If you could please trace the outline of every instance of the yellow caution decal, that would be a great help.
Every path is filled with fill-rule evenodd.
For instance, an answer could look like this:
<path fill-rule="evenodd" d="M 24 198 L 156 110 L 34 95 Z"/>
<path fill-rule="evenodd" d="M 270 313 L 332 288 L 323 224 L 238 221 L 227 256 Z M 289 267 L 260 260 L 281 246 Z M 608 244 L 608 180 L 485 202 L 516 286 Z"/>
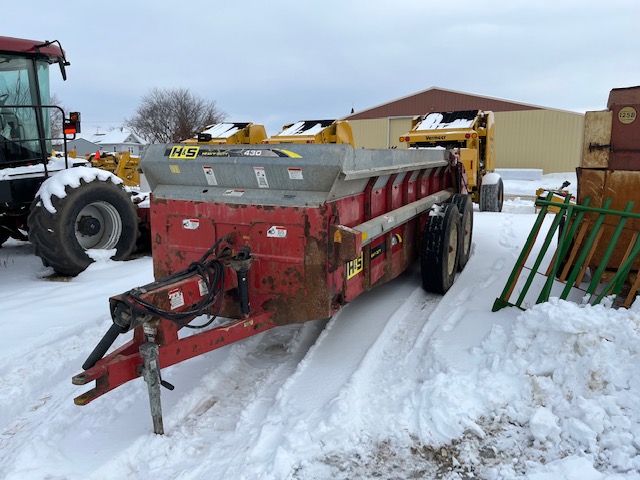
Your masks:
<path fill-rule="evenodd" d="M 280 152 L 291 158 L 302 158 L 302 156 L 294 152 L 288 150 L 280 149 L 274 149 L 274 151 L 279 152 Z"/>

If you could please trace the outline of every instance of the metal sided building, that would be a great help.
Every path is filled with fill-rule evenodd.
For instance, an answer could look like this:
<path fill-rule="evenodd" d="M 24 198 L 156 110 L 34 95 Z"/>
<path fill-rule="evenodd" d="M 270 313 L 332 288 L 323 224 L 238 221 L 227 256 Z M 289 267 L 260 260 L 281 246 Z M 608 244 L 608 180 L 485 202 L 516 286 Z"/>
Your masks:
<path fill-rule="evenodd" d="M 460 110 L 489 110 L 495 112 L 496 146 L 496 167 L 501 168 L 538 168 L 547 173 L 574 171 L 580 162 L 584 119 L 584 114 L 532 105 L 433 87 L 426 90 L 346 116 L 353 130 L 356 148 L 406 148 L 406 143 L 399 142 L 399 137 L 410 130 L 412 117 L 427 113 Z"/>

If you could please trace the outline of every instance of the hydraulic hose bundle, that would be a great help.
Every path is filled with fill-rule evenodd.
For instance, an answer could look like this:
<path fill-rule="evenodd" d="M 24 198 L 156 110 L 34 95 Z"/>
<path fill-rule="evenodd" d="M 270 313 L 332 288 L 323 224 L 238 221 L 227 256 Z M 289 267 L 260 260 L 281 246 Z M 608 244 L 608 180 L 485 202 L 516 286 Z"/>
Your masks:
<path fill-rule="evenodd" d="M 111 312 L 113 323 L 82 366 L 84 370 L 91 368 L 103 357 L 119 335 L 131 330 L 140 325 L 152 323 L 164 319 L 174 322 L 181 328 L 202 329 L 212 324 L 220 311 L 224 289 L 224 260 L 230 258 L 230 249 L 225 247 L 219 255 L 213 255 L 221 242 L 228 239 L 224 237 L 215 242 L 199 260 L 192 263 L 186 268 L 160 280 L 124 293 L 111 302 Z M 164 309 L 147 300 L 151 292 L 171 286 L 182 280 L 194 277 L 201 277 L 206 293 L 202 299 L 179 311 Z M 238 273 L 239 290 L 241 294 L 241 305 L 243 313 L 248 313 L 248 295 L 246 291 L 246 274 L 251 258 L 248 248 L 242 248 L 236 257 L 230 259 L 232 266 Z M 200 315 L 208 315 L 207 321 L 199 325 L 192 325 L 188 323 Z"/>

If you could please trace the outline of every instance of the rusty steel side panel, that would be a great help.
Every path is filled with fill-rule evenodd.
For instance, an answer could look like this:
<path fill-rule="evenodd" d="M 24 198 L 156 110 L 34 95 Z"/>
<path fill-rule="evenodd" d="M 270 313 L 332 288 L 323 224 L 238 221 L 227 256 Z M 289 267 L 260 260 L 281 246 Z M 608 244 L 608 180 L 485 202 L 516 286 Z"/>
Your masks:
<path fill-rule="evenodd" d="M 611 198 L 612 202 L 609 209 L 620 211 L 624 210 L 628 201 L 633 201 L 635 205 L 632 211 L 640 214 L 640 171 L 629 171 L 621 170 L 615 171 L 578 168 L 578 203 L 582 204 L 587 196 L 592 196 L 590 207 L 601 208 L 605 199 Z M 608 264 L 609 269 L 617 269 L 625 254 L 627 245 L 631 242 L 634 233 L 640 231 L 640 220 L 630 218 L 626 223 L 618 244 L 620 247 L 616 248 Z M 595 268 L 599 266 L 610 241 L 617 223 L 617 217 L 605 216 L 602 238 L 599 242 L 589 266 Z M 585 217 L 593 222 L 597 214 L 591 213 Z M 640 266 L 640 260 L 634 264 L 633 270 L 637 270 Z"/>
<path fill-rule="evenodd" d="M 217 239 L 230 235 L 234 252 L 245 245 L 251 248 L 253 261 L 249 274 L 249 286 L 252 313 L 273 312 L 275 323 L 284 324 L 329 317 L 335 312 L 331 305 L 332 293 L 328 291 L 327 277 L 328 225 L 330 207 L 313 208 L 242 205 L 153 199 L 151 203 L 154 257 L 154 275 L 158 279 L 185 268 L 200 257 Z M 240 316 L 236 299 L 237 280 L 231 270 L 227 269 L 225 280 L 226 296 L 221 315 L 235 318 Z"/>
<path fill-rule="evenodd" d="M 640 170 L 640 119 L 637 118 L 640 111 L 640 87 L 631 87 L 629 88 L 619 88 L 611 90 L 608 101 L 608 107 L 612 114 L 611 139 L 611 150 L 608 167 L 612 170 Z"/>
<path fill-rule="evenodd" d="M 618 104 L 623 104 L 640 103 L 640 86 L 636 86 L 632 87 L 628 87 L 614 88 L 610 91 L 607 103 L 607 108 L 610 108 L 614 105 Z"/>
<path fill-rule="evenodd" d="M 611 151 L 609 159 L 609 168 L 613 170 L 640 170 L 640 119 L 638 119 L 638 113 L 640 110 L 640 102 L 632 104 L 612 105 L 612 112 L 611 143 Z"/>

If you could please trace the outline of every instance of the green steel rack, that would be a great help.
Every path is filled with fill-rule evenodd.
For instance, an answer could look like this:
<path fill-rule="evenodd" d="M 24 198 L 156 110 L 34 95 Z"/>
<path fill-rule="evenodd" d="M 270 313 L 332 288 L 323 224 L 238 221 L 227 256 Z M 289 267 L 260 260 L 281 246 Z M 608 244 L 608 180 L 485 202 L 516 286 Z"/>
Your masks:
<path fill-rule="evenodd" d="M 571 203 L 571 197 L 567 195 L 562 202 L 552 200 L 553 192 L 549 192 L 545 199 L 536 199 L 536 207 L 540 208 L 537 218 L 500 297 L 495 300 L 492 312 L 508 306 L 513 306 L 524 310 L 525 300 L 537 275 L 545 275 L 546 279 L 535 302 L 536 304 L 549 301 L 554 285 L 565 284 L 557 298 L 566 300 L 574 288 L 583 292 L 583 301 L 596 305 L 608 296 L 615 296 L 615 305 L 629 307 L 634 301 L 640 282 L 640 274 L 633 268 L 635 259 L 640 253 L 640 236 L 636 230 L 625 236 L 626 244 L 620 241 L 628 219 L 640 219 L 640 214 L 632 212 L 634 202 L 629 201 L 623 211 L 609 210 L 612 200 L 608 198 L 602 203 L 602 208 L 590 207 L 591 197 L 586 197 L 581 205 Z M 550 207 L 554 207 L 559 210 L 552 222 L 531 267 L 526 266 Z M 588 286 L 584 287 L 587 268 L 591 264 L 598 244 L 603 241 L 609 242 L 591 275 Z M 558 235 L 556 250 L 545 272 L 539 271 L 557 231 Z M 624 253 L 617 267 L 612 270 L 610 263 L 613 253 L 623 249 Z M 611 235 L 603 235 L 605 218 L 609 226 L 616 225 Z M 515 303 L 511 300 L 517 285 L 521 285 Z M 530 271 L 525 278 L 522 270 Z"/>

